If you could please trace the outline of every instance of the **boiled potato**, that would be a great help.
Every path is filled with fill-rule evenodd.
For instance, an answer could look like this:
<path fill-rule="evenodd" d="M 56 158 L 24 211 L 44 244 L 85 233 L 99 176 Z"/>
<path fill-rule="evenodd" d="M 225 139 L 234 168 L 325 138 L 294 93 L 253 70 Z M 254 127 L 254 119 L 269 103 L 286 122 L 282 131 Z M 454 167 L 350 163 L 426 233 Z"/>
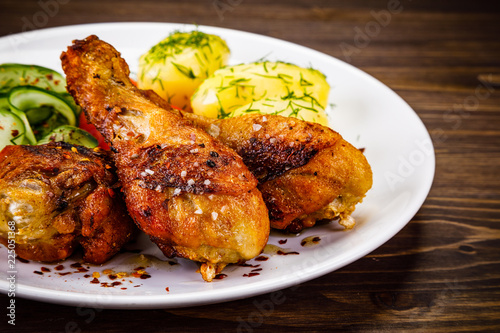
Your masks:
<path fill-rule="evenodd" d="M 192 97 L 191 104 L 194 113 L 213 118 L 223 118 L 228 116 L 236 109 L 257 100 L 268 98 L 302 97 L 309 96 L 317 101 L 322 108 L 326 107 L 330 88 L 324 75 L 319 71 L 309 68 L 302 68 L 292 64 L 280 62 L 256 62 L 258 63 L 243 64 L 225 67 L 218 70 L 209 78 L 202 83 Z"/>
<path fill-rule="evenodd" d="M 233 117 L 241 116 L 247 114 L 252 114 L 257 113 L 261 114 L 280 115 L 286 117 L 294 117 L 306 121 L 318 123 L 325 126 L 328 126 L 328 119 L 324 108 L 313 98 L 309 96 L 305 96 L 301 98 L 292 97 L 284 98 L 267 98 L 256 101 L 236 109 L 228 116 Z"/>
<path fill-rule="evenodd" d="M 188 111 L 191 111 L 190 98 L 198 86 L 218 69 L 226 65 L 230 52 L 224 40 L 217 36 L 208 34 L 198 31 L 190 32 L 175 32 L 154 46 L 146 53 L 140 57 L 137 79 L 139 88 L 144 89 L 151 89 L 173 105 Z"/>

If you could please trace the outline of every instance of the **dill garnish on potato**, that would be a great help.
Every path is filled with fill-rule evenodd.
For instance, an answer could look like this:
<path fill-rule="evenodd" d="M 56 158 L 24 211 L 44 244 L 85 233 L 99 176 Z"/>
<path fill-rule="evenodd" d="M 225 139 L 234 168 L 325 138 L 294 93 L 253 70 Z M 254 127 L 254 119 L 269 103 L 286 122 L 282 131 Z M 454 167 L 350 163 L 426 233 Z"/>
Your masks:
<path fill-rule="evenodd" d="M 225 67 L 218 70 L 210 77 L 201 84 L 193 96 L 191 102 L 193 113 L 213 118 L 223 118 L 241 115 L 250 112 L 268 114 L 280 114 L 284 116 L 294 116 L 300 119 L 327 124 L 324 110 L 327 104 L 330 87 L 325 77 L 320 71 L 310 68 L 304 68 L 289 63 L 264 61 Z"/>
<path fill-rule="evenodd" d="M 191 96 L 199 85 L 216 70 L 226 65 L 230 52 L 226 42 L 218 36 L 207 34 L 200 31 L 183 32 L 175 31 L 140 57 L 138 75 L 138 86 L 142 89 L 151 89 L 173 105 L 188 111 L 191 111 L 190 100 Z"/>

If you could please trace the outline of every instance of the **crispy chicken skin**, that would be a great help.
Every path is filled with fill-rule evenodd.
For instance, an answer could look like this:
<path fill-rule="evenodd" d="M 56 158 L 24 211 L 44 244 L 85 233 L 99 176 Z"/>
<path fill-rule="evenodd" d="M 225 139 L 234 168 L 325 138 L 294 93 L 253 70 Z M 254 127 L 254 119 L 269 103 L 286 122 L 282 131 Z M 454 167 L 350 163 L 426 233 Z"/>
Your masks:
<path fill-rule="evenodd" d="M 83 246 L 84 261 L 94 264 L 104 263 L 120 250 L 123 245 L 133 238 L 136 228 L 132 220 L 127 213 L 125 205 L 119 194 L 113 190 L 118 178 L 112 172 L 112 164 L 105 154 L 92 151 L 83 147 L 60 143 L 52 143 L 39 146 L 7 146 L 0 153 L 0 242 L 7 246 L 11 227 L 15 226 L 16 254 L 25 259 L 48 262 L 52 262 L 68 258 L 79 245 Z"/>
<path fill-rule="evenodd" d="M 68 90 L 83 109 L 89 121 L 95 125 L 112 147 L 128 210 L 136 223 L 168 257 L 177 256 L 201 262 L 200 272 L 206 281 L 211 281 L 225 265 L 250 259 L 260 254 L 267 242 L 270 230 L 267 209 L 257 186 L 257 180 L 234 151 L 178 115 L 164 110 L 144 96 L 130 81 L 128 65 L 113 47 L 94 36 L 90 36 L 84 40 L 78 40 L 61 55 L 62 65 L 67 77 Z"/>
<path fill-rule="evenodd" d="M 285 229 L 291 232 L 299 232 L 305 227 L 312 227 L 318 220 L 339 218 L 339 223 L 348 229 L 353 227 L 355 222 L 351 215 L 357 203 L 361 202 L 372 185 L 372 171 L 363 153 L 344 140 L 341 135 L 331 129 L 318 124 L 280 116 L 251 114 L 235 118 L 217 119 L 208 118 L 173 109 L 153 91 L 149 90 L 142 93 L 159 106 L 179 114 L 196 126 L 204 130 L 237 152 L 259 181 L 259 187 L 268 208 L 271 226 L 277 229 Z"/>

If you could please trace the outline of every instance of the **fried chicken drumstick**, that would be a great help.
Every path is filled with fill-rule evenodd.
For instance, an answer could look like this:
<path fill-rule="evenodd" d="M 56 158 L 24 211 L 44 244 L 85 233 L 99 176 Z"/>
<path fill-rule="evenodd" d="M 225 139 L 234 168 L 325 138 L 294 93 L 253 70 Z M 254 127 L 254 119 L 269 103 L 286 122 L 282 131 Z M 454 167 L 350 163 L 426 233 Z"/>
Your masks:
<path fill-rule="evenodd" d="M 51 143 L 43 146 L 7 146 L 0 153 L 0 242 L 7 246 L 9 240 L 14 238 L 8 233 L 13 231 L 16 244 L 16 255 L 25 259 L 48 262 L 58 261 L 67 258 L 80 244 L 83 249 L 85 261 L 94 264 L 102 264 L 118 252 L 123 245 L 133 238 L 136 228 L 132 220 L 127 213 L 125 205 L 119 194 L 112 191 L 118 179 L 112 172 L 112 163 L 105 153 L 97 153 L 83 147 L 78 147 L 63 143 Z"/>
<path fill-rule="evenodd" d="M 113 47 L 94 36 L 90 36 L 84 40 L 78 40 L 61 55 L 63 69 L 67 77 L 68 90 L 83 109 L 89 122 L 93 123 L 111 145 L 119 177 L 122 183 L 128 210 L 138 226 L 155 242 L 166 256 L 178 256 L 201 262 L 200 272 L 206 281 L 211 281 L 226 264 L 245 261 L 259 255 L 267 242 L 270 228 L 267 209 L 261 195 L 256 186 L 258 182 L 235 152 L 178 115 L 164 110 L 144 96 L 130 81 L 128 65 Z"/>
<path fill-rule="evenodd" d="M 236 151 L 242 157 L 245 164 L 259 181 L 258 187 L 262 194 L 268 208 L 271 227 L 297 233 L 304 228 L 313 226 L 318 220 L 339 218 L 339 223 L 348 229 L 353 227 L 355 222 L 351 215 L 355 209 L 355 205 L 361 202 L 372 185 L 372 173 L 371 168 L 362 152 L 343 139 L 340 134 L 322 125 L 276 115 L 265 115 L 251 114 L 233 118 L 213 119 L 170 108 L 168 103 L 152 91 L 148 90 L 142 93 L 160 106 L 180 115 Z"/>

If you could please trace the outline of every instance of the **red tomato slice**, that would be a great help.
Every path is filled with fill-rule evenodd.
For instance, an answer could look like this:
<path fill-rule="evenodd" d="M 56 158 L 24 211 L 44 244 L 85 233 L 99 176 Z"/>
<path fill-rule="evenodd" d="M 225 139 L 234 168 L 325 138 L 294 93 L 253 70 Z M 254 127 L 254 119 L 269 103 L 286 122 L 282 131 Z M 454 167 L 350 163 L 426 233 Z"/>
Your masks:
<path fill-rule="evenodd" d="M 97 139 L 98 143 L 98 146 L 103 149 L 108 150 L 110 149 L 109 145 L 106 143 L 104 138 L 100 133 L 95 127 L 93 124 L 88 123 L 86 118 L 83 112 L 80 114 L 79 121 L 79 127 L 84 130 L 88 132 Z"/>

